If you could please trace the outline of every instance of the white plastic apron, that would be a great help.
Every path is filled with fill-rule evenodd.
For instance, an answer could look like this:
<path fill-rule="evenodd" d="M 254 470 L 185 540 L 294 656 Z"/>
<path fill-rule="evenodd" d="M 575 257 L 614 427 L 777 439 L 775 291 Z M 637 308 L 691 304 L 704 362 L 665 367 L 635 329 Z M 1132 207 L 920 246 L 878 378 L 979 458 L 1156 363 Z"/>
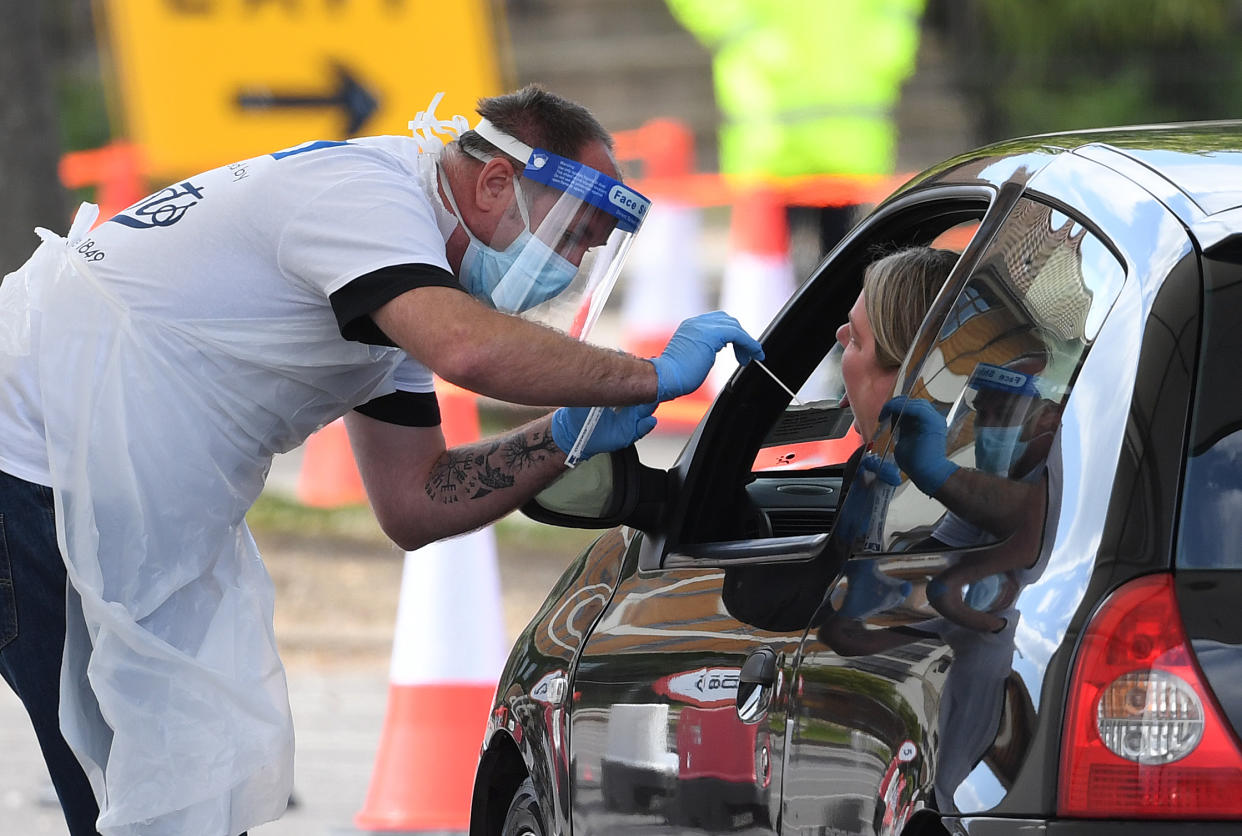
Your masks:
<path fill-rule="evenodd" d="M 11 308 L 0 316 L 0 350 L 20 353 L 24 335 L 39 365 L 59 538 L 70 580 L 67 640 L 62 671 L 60 716 L 63 733 L 85 768 L 100 805 L 99 829 L 105 836 L 182 834 L 231 836 L 281 815 L 292 787 L 293 734 L 285 678 L 272 630 L 273 588 L 243 517 L 261 490 L 273 454 L 293 448 L 315 429 L 376 394 L 392 391 L 391 374 L 401 352 L 328 338 L 324 323 L 259 320 L 164 321 L 132 311 L 76 262 L 64 240 L 41 231 L 46 241 L 23 269 L 4 282 L 10 306 L 29 289 L 38 326 L 33 329 Z M 68 239 L 70 248 L 87 232 L 96 213 L 93 205 L 81 210 Z"/>

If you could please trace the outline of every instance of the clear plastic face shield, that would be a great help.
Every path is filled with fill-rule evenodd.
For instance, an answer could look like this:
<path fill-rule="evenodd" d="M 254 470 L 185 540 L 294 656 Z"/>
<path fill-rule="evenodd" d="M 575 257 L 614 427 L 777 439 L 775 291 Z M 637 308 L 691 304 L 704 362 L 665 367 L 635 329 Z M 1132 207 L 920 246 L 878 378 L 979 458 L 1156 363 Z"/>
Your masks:
<path fill-rule="evenodd" d="M 514 179 L 514 195 L 522 226 L 512 240 L 482 243 L 467 229 L 472 241 L 462 261 L 459 278 L 468 291 L 496 309 L 553 327 L 583 340 L 601 313 L 651 201 L 612 177 L 583 164 L 522 143 L 483 120 L 473 130 L 507 154 L 526 162 L 520 176 Z"/>
<path fill-rule="evenodd" d="M 1014 368 L 986 363 L 978 363 L 948 417 L 948 450 L 958 449 L 973 440 L 976 469 L 1001 475 L 1009 475 L 1011 469 L 1021 458 L 1030 441 L 1028 428 L 1034 415 L 1047 403 L 1045 399 L 1050 393 L 1041 390 L 1050 387 L 1037 375 Z"/>

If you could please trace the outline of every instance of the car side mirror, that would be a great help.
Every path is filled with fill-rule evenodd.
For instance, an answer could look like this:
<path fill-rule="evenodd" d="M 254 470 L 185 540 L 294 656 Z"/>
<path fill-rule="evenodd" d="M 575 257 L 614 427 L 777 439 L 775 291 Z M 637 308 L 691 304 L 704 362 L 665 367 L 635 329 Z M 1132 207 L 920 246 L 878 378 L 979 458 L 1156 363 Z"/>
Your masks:
<path fill-rule="evenodd" d="M 539 522 L 565 527 L 582 528 L 609 528 L 619 525 L 632 525 L 643 530 L 650 530 L 657 526 L 664 507 L 666 472 L 642 465 L 634 446 L 606 454 L 598 454 L 570 469 L 521 507 L 523 514 Z"/>

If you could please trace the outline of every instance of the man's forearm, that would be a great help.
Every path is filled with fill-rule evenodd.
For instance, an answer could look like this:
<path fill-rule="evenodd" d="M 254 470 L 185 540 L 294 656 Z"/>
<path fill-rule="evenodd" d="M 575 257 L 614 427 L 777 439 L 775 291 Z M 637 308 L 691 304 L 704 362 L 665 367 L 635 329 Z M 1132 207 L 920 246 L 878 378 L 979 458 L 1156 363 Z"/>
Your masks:
<path fill-rule="evenodd" d="M 652 402 L 657 398 L 658 380 L 655 368 L 649 361 L 616 351 L 583 343 L 555 330 L 489 310 L 459 291 L 429 286 L 401 295 L 372 314 L 379 327 L 409 354 L 447 380 L 474 392 L 509 402 L 545 406 L 619 406 Z"/>
<path fill-rule="evenodd" d="M 935 498 L 957 515 L 997 537 L 1004 538 L 1013 533 L 1029 515 L 1030 506 L 1039 499 L 1039 486 L 968 468 L 960 468 L 949 477 L 935 494 Z"/>
<path fill-rule="evenodd" d="M 479 501 L 496 492 L 519 487 L 534 475 L 559 472 L 563 469 L 564 455 L 553 442 L 547 418 L 532 423 L 510 433 L 485 439 L 471 444 L 447 449 L 433 465 L 423 489 L 429 500 L 440 505 Z"/>
<path fill-rule="evenodd" d="M 509 402 L 540 406 L 624 406 L 651 402 L 657 398 L 658 382 L 655 368 L 649 361 L 620 352 L 576 341 L 548 329 L 532 326 L 532 332 L 475 346 L 477 353 L 455 383 L 472 391 Z"/>
<path fill-rule="evenodd" d="M 512 432 L 446 450 L 432 463 L 415 503 L 422 505 L 416 515 L 422 522 L 418 539 L 428 542 L 470 530 L 486 524 L 519 507 L 565 471 L 565 455 L 552 440 L 549 418 L 545 416 Z"/>

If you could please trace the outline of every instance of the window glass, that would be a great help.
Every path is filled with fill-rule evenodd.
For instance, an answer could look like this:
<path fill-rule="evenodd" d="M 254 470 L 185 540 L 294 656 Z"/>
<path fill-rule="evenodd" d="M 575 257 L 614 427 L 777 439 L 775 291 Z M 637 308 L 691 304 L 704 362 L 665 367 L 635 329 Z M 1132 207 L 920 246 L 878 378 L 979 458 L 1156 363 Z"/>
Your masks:
<path fill-rule="evenodd" d="M 798 390 L 795 397 L 765 438 L 750 470 L 756 473 L 779 471 L 806 471 L 843 464 L 862 442 L 852 425 L 853 417 L 850 408 L 837 406 L 845 393 L 841 373 L 841 346 L 835 342 L 832 348 Z"/>
<path fill-rule="evenodd" d="M 1242 267 L 1209 259 L 1204 292 L 1203 333 L 1192 420 L 1192 437 L 1184 484 L 1177 564 L 1182 568 L 1231 569 L 1242 568 L 1242 440 L 1242 401 L 1237 388 L 1237 363 L 1242 354 L 1242 330 L 1237 326 L 1242 319 Z M 1234 252 L 1230 260 L 1242 262 L 1242 253 Z"/>
<path fill-rule="evenodd" d="M 831 348 L 797 390 L 788 409 L 765 438 L 752 466 L 753 472 L 802 471 L 844 464 L 863 442 L 853 425 L 853 412 L 847 407 L 837 408 L 845 393 L 841 369 L 842 345 L 833 341 Z M 978 219 L 952 225 L 935 236 L 928 246 L 961 253 L 969 244 L 979 227 Z"/>
<path fill-rule="evenodd" d="M 924 428 L 938 423 L 944 429 L 943 452 L 973 481 L 968 503 L 937 490 L 935 500 L 903 473 L 895 487 L 882 479 L 870 480 L 872 514 L 863 546 L 868 551 L 944 550 L 982 546 L 1007 538 L 1024 509 L 1010 505 L 1043 500 L 1046 462 L 1055 445 L 1060 416 L 1080 365 L 1124 279 L 1123 267 L 1101 241 L 1073 219 L 1046 204 L 1021 200 L 952 304 L 929 351 L 911 367 L 908 386 L 898 386 L 913 399 L 897 410 L 898 433 L 887 422 L 872 447 L 890 462 L 906 461 L 893 446 L 910 441 L 900 434 L 916 432 L 911 421 L 921 409 Z"/>

